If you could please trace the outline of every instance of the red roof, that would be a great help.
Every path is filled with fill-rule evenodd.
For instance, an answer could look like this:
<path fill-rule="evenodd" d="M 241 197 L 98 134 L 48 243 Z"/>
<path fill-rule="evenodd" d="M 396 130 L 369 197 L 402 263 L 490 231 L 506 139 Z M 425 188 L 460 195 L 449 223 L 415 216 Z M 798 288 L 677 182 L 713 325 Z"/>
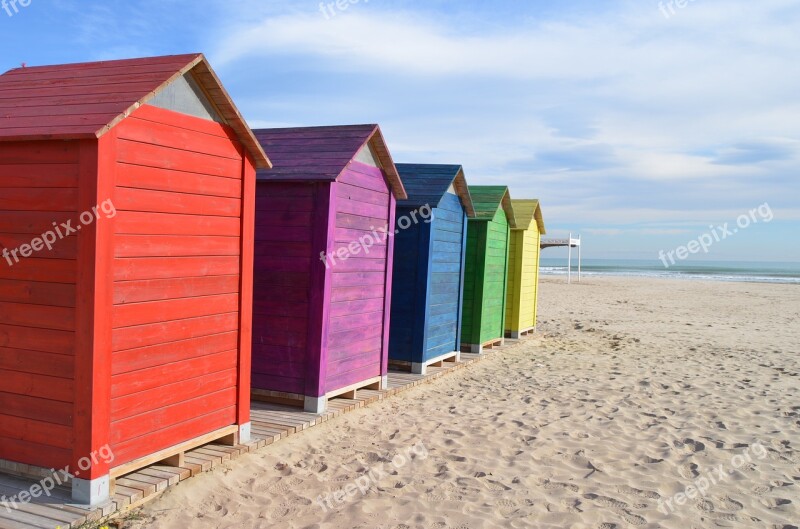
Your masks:
<path fill-rule="evenodd" d="M 273 166 L 270 171 L 258 171 L 258 179 L 262 181 L 333 181 L 337 179 L 364 146 L 370 143 L 377 155 L 397 199 L 406 199 L 407 195 L 378 125 L 362 125 L 264 129 L 253 130 L 263 149 L 269 153 Z"/>
<path fill-rule="evenodd" d="M 0 76 L 0 141 L 98 138 L 180 76 L 191 70 L 219 109 L 221 114 L 253 156 L 258 167 L 269 167 L 269 161 L 247 125 L 202 54 L 195 54 L 50 66 L 15 68 Z"/>

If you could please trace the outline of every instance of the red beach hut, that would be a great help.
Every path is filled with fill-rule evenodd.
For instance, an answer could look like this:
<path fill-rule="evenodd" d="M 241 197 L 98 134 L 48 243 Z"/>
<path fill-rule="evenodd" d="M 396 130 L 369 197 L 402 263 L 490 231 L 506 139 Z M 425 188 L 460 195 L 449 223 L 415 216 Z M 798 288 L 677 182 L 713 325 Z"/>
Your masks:
<path fill-rule="evenodd" d="M 193 55 L 15 69 L 0 76 L 0 308 L 0 470 L 41 476 L 45 469 L 70 469 L 74 501 L 96 505 L 109 498 L 114 478 L 214 440 L 243 441 L 249 436 L 252 255 L 256 168 L 267 168 L 270 162 L 203 56 Z"/>
<path fill-rule="evenodd" d="M 356 390 L 367 387 L 378 388 L 385 386 L 387 372 L 393 245 L 396 200 L 407 196 L 378 125 L 350 126 L 256 130 L 255 134 L 274 162 L 273 170 L 258 172 L 252 381 L 254 397 L 270 400 L 296 401 L 311 412 L 322 413 L 329 398 L 341 395 L 354 396 Z"/>

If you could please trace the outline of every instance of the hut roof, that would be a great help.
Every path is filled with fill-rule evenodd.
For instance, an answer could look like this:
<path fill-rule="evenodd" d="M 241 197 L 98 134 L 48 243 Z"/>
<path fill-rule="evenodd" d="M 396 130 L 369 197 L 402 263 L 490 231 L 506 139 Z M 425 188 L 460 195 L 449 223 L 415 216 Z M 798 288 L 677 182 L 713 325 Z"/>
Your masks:
<path fill-rule="evenodd" d="M 466 180 L 462 165 L 414 164 L 397 164 L 397 168 L 409 196 L 408 200 L 402 201 L 398 205 L 415 207 L 427 204 L 439 204 L 452 185 L 469 217 L 475 217 L 476 213 Z"/>
<path fill-rule="evenodd" d="M 517 227 L 515 214 L 512 206 L 509 188 L 506 186 L 469 186 L 469 190 L 472 196 L 476 212 L 476 219 L 489 221 L 493 219 L 498 209 L 502 208 L 506 215 L 509 225 L 513 228 Z"/>
<path fill-rule="evenodd" d="M 532 222 L 535 218 L 540 233 L 545 235 L 546 231 L 539 199 L 513 199 L 512 204 L 517 222 L 517 229 L 521 229 L 525 230 L 529 229 Z"/>
<path fill-rule="evenodd" d="M 234 130 L 239 140 L 248 150 L 258 168 L 270 168 L 269 160 L 203 54 L 194 54 L 49 66 L 15 68 L 0 76 L 0 141 L 57 140 L 99 138 L 141 106 L 146 104 L 179 78 L 190 73 L 224 122 Z"/>
<path fill-rule="evenodd" d="M 370 146 L 387 176 L 395 197 L 399 200 L 407 200 L 407 194 L 382 134 L 379 126 L 375 124 L 361 125 L 262 129 L 253 131 L 263 147 L 269 152 L 274 164 L 273 170 L 258 172 L 258 179 L 262 181 L 335 181 L 366 146 Z"/>

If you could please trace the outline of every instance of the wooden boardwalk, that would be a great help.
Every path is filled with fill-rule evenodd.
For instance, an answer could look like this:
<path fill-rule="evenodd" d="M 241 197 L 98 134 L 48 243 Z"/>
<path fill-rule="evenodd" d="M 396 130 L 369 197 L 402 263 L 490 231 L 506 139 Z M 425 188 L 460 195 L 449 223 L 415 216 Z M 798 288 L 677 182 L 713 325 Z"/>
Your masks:
<path fill-rule="evenodd" d="M 485 358 L 491 354 L 478 355 L 462 353 L 460 362 L 446 362 L 443 367 L 430 367 L 426 376 L 390 370 L 387 390 L 359 390 L 356 399 L 335 398 L 328 402 L 328 412 L 319 416 L 288 406 L 258 402 L 252 403 L 252 443 L 231 447 L 212 443 L 187 452 L 184 465 L 180 467 L 153 465 L 118 479 L 112 501 L 96 509 L 86 509 L 70 504 L 70 491 L 63 487 L 55 488 L 49 497 L 37 498 L 30 503 L 20 504 L 15 508 L 3 503 L 34 486 L 36 481 L 0 474 L 0 529 L 63 529 L 76 528 L 88 523 L 97 522 L 120 515 L 156 497 L 169 488 L 200 473 L 209 471 L 227 461 L 233 460 L 290 436 L 344 414 L 456 371 Z"/>

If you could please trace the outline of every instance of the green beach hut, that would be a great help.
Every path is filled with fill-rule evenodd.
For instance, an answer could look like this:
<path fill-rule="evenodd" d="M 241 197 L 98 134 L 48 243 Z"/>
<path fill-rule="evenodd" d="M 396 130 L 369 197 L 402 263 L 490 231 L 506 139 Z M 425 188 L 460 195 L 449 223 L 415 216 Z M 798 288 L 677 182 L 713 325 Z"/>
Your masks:
<path fill-rule="evenodd" d="M 517 227 L 508 186 L 469 186 L 469 191 L 472 196 L 476 216 L 468 220 L 462 335 L 462 351 L 481 354 L 487 348 L 503 345 L 505 332 L 506 296 L 508 280 L 508 269 L 510 229 Z"/>

